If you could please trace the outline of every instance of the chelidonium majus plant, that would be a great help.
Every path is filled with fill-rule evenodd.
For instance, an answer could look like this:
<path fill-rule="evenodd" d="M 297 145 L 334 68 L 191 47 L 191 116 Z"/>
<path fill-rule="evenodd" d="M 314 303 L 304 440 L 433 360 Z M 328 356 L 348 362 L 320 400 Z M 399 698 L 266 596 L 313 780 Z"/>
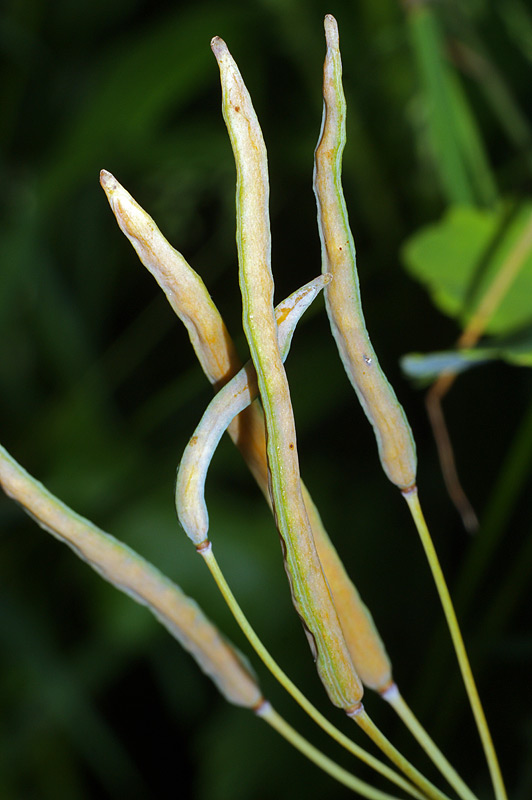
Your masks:
<path fill-rule="evenodd" d="M 285 721 L 264 696 L 249 665 L 190 598 L 145 559 L 61 503 L 23 469 L 4 449 L 0 449 L 0 480 L 7 495 L 19 502 L 41 527 L 66 544 L 109 582 L 148 608 L 211 677 L 229 702 L 251 709 L 322 769 L 360 796 L 381 800 L 398 796 L 443 799 L 449 796 L 408 761 L 376 726 L 363 705 L 366 688 L 388 702 L 428 754 L 455 795 L 465 800 L 476 797 L 413 714 L 393 677 L 391 661 L 368 610 L 342 564 L 300 475 L 295 422 L 284 364 L 299 318 L 322 291 L 331 327 L 344 367 L 374 431 L 383 472 L 405 497 L 430 564 L 486 758 L 496 798 L 504 800 L 506 794 L 493 744 L 447 587 L 421 509 L 416 482 L 417 463 L 414 439 L 403 409 L 382 370 L 365 325 L 360 296 L 354 243 L 341 183 L 346 114 L 337 23 L 332 16 L 325 17 L 326 53 L 323 81 L 324 116 L 315 155 L 314 180 L 322 254 L 322 273 L 274 307 L 269 214 L 269 190 L 266 148 L 248 90 L 224 41 L 217 37 L 210 42 L 220 70 L 224 116 L 236 164 L 237 242 L 243 325 L 251 357 L 243 366 L 223 320 L 200 277 L 165 239 L 153 221 L 111 173 L 102 170 L 100 180 L 118 224 L 164 292 L 174 312 L 185 325 L 199 363 L 216 392 L 185 449 L 177 474 L 175 501 L 180 524 L 203 559 L 252 648 L 289 694 L 334 740 L 390 782 L 387 792 L 363 781 L 324 755 Z M 343 734 L 303 694 L 266 649 L 233 594 L 214 555 L 204 491 L 209 464 L 225 430 L 241 452 L 273 512 L 293 604 L 303 626 L 321 683 L 333 706 L 344 711 L 394 765 L 387 765 Z"/>

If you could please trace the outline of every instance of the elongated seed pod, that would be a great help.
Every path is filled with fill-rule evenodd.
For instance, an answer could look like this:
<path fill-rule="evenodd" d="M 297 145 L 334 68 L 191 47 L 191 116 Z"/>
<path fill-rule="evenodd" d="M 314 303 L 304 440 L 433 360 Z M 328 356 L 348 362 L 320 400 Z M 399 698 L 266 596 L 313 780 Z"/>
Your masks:
<path fill-rule="evenodd" d="M 288 386 L 277 339 L 277 328 L 273 308 L 273 280 L 270 264 L 270 240 L 268 202 L 269 193 L 266 152 L 262 135 L 249 95 L 236 65 L 223 41 L 216 37 L 210 42 L 220 68 L 223 97 L 223 113 L 230 137 L 237 169 L 237 239 L 239 262 L 239 278 L 243 301 L 243 324 L 257 376 L 267 427 L 267 448 L 273 506 L 283 546 L 285 562 L 294 604 L 303 622 L 316 662 L 319 675 L 333 704 L 346 709 L 360 706 L 363 690 L 349 655 L 331 595 L 319 561 L 301 491 L 295 429 Z"/>
<path fill-rule="evenodd" d="M 208 380 L 217 388 L 224 385 L 228 379 L 236 374 L 242 365 L 220 314 L 213 302 L 204 283 L 180 253 L 173 248 L 160 231 L 151 217 L 110 172 L 101 170 L 100 181 L 119 226 L 134 248 L 141 262 L 155 278 L 167 297 L 173 310 L 186 327 L 200 364 Z M 242 412 L 230 426 L 228 431 L 263 491 L 267 494 L 267 475 L 264 415 L 257 403 Z"/>
<path fill-rule="evenodd" d="M 173 310 L 187 328 L 191 342 L 202 367 L 210 382 L 220 386 L 239 369 L 240 363 L 235 349 L 221 317 L 202 280 L 189 265 L 181 254 L 171 246 L 161 233 L 153 220 L 109 171 L 100 170 L 100 182 L 121 229 L 135 249 L 141 261 L 153 275 L 163 290 Z"/>
<path fill-rule="evenodd" d="M 242 366 L 234 357 L 235 350 L 218 311 L 214 308 L 216 317 L 213 324 L 213 306 L 207 290 L 201 279 L 165 239 L 151 218 L 109 173 L 102 171 L 102 183 L 120 227 L 135 247 L 140 259 L 154 275 L 171 301 L 171 305 L 178 317 L 187 323 L 192 309 L 196 309 L 198 315 L 192 322 L 198 333 L 196 341 L 202 344 L 196 350 L 201 365 L 210 381 L 216 385 L 222 385 L 227 379 L 228 365 L 236 363 L 232 375 Z M 318 512 L 306 487 L 302 484 L 302 491 L 317 551 L 324 571 L 355 668 L 366 685 L 379 691 L 385 689 L 392 681 L 389 660 L 369 612 L 362 602 L 324 528 Z M 270 506 L 271 498 L 268 487 L 268 472 L 264 415 L 260 404 L 256 400 L 230 423 L 228 432 L 240 451 Z M 183 285 L 188 287 L 189 296 L 178 288 Z M 184 279 L 182 269 L 191 273 Z"/>
<path fill-rule="evenodd" d="M 67 545 L 105 579 L 140 604 L 146 606 L 171 634 L 194 658 L 203 671 L 211 678 L 229 702 L 252 709 L 259 708 L 263 701 L 259 686 L 237 651 L 219 632 L 193 600 L 185 595 L 182 590 L 137 553 L 67 507 L 21 467 L 4 448 L 0 446 L 0 483 L 5 493 L 19 504 L 42 528 Z"/>
<path fill-rule="evenodd" d="M 223 434 L 234 418 L 254 400 L 258 393 L 257 378 L 253 365 L 250 360 L 213 398 L 183 453 L 177 476 L 175 494 L 178 518 L 187 535 L 197 547 L 207 540 L 209 522 L 207 509 L 204 497 L 206 475 L 214 453 Z M 322 275 L 305 285 L 279 304 L 275 310 L 278 332 L 278 340 L 283 362 L 287 357 L 295 328 L 303 313 L 330 279 L 328 275 Z"/>
<path fill-rule="evenodd" d="M 341 184 L 341 161 L 346 139 L 345 129 L 346 107 L 342 84 L 342 73 L 337 22 L 329 14 L 325 19 L 327 51 L 324 67 L 324 81 L 323 85 L 324 107 L 322 127 L 315 154 L 314 187 L 318 209 L 318 221 L 322 250 L 322 266 L 324 272 L 329 272 L 335 277 L 325 292 L 327 309 L 333 334 L 344 366 L 365 413 L 374 429 L 381 463 L 387 477 L 403 491 L 414 487 L 416 479 L 416 452 L 411 430 L 402 407 L 398 401 L 380 366 L 366 329 L 361 303 L 353 236 L 349 226 L 347 210 Z"/>

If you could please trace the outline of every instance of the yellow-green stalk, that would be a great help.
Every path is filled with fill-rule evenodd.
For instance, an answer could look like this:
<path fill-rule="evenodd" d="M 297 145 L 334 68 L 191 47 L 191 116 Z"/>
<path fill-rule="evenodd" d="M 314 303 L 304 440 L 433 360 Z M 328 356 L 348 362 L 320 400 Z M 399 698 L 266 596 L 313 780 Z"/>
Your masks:
<path fill-rule="evenodd" d="M 214 555 L 211 542 L 207 540 L 196 550 L 204 559 L 229 608 L 246 637 L 265 665 L 284 688 L 317 725 L 349 752 L 418 800 L 432 796 L 431 787 L 417 771 L 412 769 L 410 774 L 413 780 L 423 791 L 421 792 L 384 764 L 343 734 L 309 701 L 281 668 L 266 648 L 247 619 L 231 590 Z"/>
<path fill-rule="evenodd" d="M 338 781 L 354 791 L 371 800 L 395 800 L 394 798 L 370 786 L 355 778 L 349 773 L 325 756 L 307 741 L 296 731 L 273 709 L 269 703 L 266 702 L 255 712 L 292 744 L 311 760 L 315 762 L 323 771 L 327 772 Z"/>

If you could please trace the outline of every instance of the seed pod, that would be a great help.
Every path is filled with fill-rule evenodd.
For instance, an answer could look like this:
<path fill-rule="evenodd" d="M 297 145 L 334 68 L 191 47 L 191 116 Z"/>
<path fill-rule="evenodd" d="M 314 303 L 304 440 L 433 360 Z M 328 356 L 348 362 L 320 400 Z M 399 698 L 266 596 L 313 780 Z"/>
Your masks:
<path fill-rule="evenodd" d="M 119 226 L 134 247 L 141 261 L 153 275 L 163 290 L 173 310 L 185 325 L 196 354 L 205 373 L 212 384 L 223 385 L 240 367 L 238 356 L 218 310 L 212 300 L 203 281 L 185 260 L 183 256 L 168 243 L 153 220 L 121 185 L 112 174 L 105 170 L 101 170 L 100 181 Z"/>
<path fill-rule="evenodd" d="M 318 672 L 332 702 L 342 708 L 359 707 L 363 691 L 349 655 L 334 605 L 315 547 L 302 495 L 296 445 L 295 428 L 288 387 L 277 339 L 277 328 L 273 308 L 273 280 L 270 264 L 270 238 L 268 204 L 269 193 L 266 152 L 262 135 L 249 95 L 236 65 L 223 41 L 216 37 L 211 44 L 220 69 L 223 94 L 223 114 L 229 132 L 237 169 L 237 237 L 240 285 L 243 299 L 243 323 L 258 381 L 267 427 L 267 449 L 273 507 L 284 551 L 285 564 L 295 607 L 302 620 L 316 660 Z"/>
<path fill-rule="evenodd" d="M 345 127 L 346 107 L 341 78 L 342 73 L 337 22 L 329 14 L 325 19 L 327 51 L 324 67 L 324 109 L 321 133 L 315 153 L 314 186 L 318 210 L 318 221 L 322 250 L 322 268 L 333 275 L 334 279 L 325 292 L 326 304 L 331 326 L 344 366 L 365 413 L 374 429 L 381 463 L 387 477 L 403 491 L 411 489 L 416 482 L 416 456 L 414 440 L 406 416 L 380 366 L 366 329 L 361 303 L 354 240 L 349 226 L 347 210 L 341 184 L 341 161 L 346 139 Z"/>
<path fill-rule="evenodd" d="M 223 434 L 234 418 L 252 402 L 258 394 L 257 375 L 250 360 L 213 398 L 183 453 L 177 476 L 175 495 L 179 520 L 187 535 L 197 547 L 207 540 L 209 521 L 204 496 L 206 475 L 214 453 Z M 279 304 L 275 310 L 278 331 L 278 340 L 283 362 L 287 357 L 295 328 L 303 313 L 330 279 L 328 275 L 322 275 L 305 285 Z"/>
<path fill-rule="evenodd" d="M 193 657 L 201 668 L 214 682 L 229 702 L 252 709 L 260 707 L 263 697 L 255 678 L 236 649 L 223 637 L 194 601 L 185 595 L 182 590 L 137 553 L 67 507 L 31 476 L 0 445 L 0 483 L 6 494 L 20 504 L 39 525 L 68 546 L 106 580 L 140 604 L 146 606 L 171 634 Z"/>
<path fill-rule="evenodd" d="M 311 524 L 317 551 L 332 594 L 347 646 L 357 673 L 365 686 L 381 693 L 386 692 L 393 684 L 392 667 L 384 645 L 369 610 L 362 600 L 355 586 L 348 575 L 338 554 L 327 534 L 319 517 L 319 513 L 308 492 L 304 489 L 305 503 Z"/>

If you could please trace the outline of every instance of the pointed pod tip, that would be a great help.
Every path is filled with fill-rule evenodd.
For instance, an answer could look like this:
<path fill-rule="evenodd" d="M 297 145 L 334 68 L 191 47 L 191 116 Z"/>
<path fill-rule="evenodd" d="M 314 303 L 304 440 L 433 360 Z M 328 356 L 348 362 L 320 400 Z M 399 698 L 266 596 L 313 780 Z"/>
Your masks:
<path fill-rule="evenodd" d="M 111 191 L 116 188 L 117 182 L 113 175 L 108 171 L 103 168 L 100 172 L 100 183 L 102 187 L 106 191 Z"/>
<path fill-rule="evenodd" d="M 334 16 L 330 14 L 326 14 L 324 21 L 324 26 L 327 45 L 329 47 L 333 47 L 338 48 L 339 44 L 339 40 L 338 25 L 336 20 Z"/>
<path fill-rule="evenodd" d="M 210 46 L 217 60 L 228 50 L 227 46 L 224 40 L 220 36 L 216 36 L 211 39 Z"/>

